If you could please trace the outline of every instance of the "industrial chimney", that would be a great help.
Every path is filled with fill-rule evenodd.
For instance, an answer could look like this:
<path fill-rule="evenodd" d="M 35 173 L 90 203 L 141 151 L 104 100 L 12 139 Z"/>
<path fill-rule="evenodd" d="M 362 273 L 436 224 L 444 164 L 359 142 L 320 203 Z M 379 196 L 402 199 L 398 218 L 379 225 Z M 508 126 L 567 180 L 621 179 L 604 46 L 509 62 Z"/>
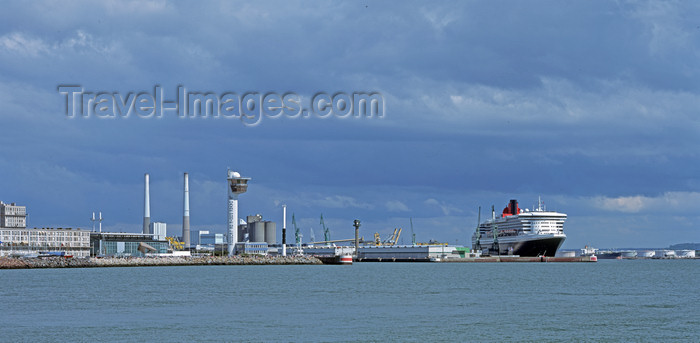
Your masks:
<path fill-rule="evenodd" d="M 287 255 L 286 250 L 286 205 L 287 204 L 283 205 L 283 220 L 282 239 L 282 256 L 286 256 Z"/>
<path fill-rule="evenodd" d="M 145 175 L 145 182 L 144 205 L 144 212 L 143 227 L 142 234 L 150 234 L 150 206 L 149 183 L 149 175 L 147 172 Z"/>
<path fill-rule="evenodd" d="M 183 229 L 182 234 L 183 236 L 183 240 L 185 244 L 185 248 L 189 248 L 191 244 L 190 235 L 190 222 L 189 199 L 189 190 L 188 173 L 184 173 L 184 202 L 183 225 Z"/>

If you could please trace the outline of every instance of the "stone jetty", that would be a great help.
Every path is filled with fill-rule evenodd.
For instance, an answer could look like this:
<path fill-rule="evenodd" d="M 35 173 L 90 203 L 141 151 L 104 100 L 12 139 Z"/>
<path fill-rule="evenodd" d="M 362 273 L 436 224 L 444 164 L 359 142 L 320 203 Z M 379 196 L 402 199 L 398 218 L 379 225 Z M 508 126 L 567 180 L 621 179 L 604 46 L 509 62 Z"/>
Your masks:
<path fill-rule="evenodd" d="M 206 256 L 204 257 L 131 257 L 119 258 L 115 257 L 105 258 L 67 258 L 59 257 L 37 258 L 0 258 L 0 269 L 60 268 L 80 268 L 103 267 L 132 267 L 155 266 L 213 265 L 317 265 L 323 263 L 318 259 L 311 256 L 236 256 L 232 257 L 224 256 Z"/>

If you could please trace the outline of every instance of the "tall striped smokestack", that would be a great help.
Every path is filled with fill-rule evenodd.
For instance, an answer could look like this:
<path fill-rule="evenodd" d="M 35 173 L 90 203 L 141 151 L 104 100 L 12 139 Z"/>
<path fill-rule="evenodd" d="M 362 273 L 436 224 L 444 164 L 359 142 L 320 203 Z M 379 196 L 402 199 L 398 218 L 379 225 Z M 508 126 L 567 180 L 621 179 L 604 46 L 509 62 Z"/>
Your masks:
<path fill-rule="evenodd" d="M 286 205 L 287 204 L 283 205 L 283 220 L 282 239 L 282 255 L 284 256 L 288 255 L 286 253 Z"/>
<path fill-rule="evenodd" d="M 150 234 L 150 204 L 149 179 L 149 175 L 147 172 L 145 175 L 145 181 L 144 204 L 144 210 L 143 229 L 142 234 Z"/>
<path fill-rule="evenodd" d="M 190 225 L 189 194 L 189 190 L 188 173 L 184 173 L 184 202 L 183 225 L 183 240 L 185 243 L 185 247 L 189 248 L 191 243 L 190 236 Z"/>

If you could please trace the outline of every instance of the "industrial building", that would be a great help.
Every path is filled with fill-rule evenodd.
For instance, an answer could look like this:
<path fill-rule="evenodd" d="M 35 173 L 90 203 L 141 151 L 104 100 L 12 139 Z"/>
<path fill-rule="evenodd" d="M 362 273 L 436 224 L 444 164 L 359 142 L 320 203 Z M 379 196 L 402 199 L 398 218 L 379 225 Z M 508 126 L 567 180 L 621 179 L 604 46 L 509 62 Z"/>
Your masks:
<path fill-rule="evenodd" d="M 90 254 L 93 256 L 141 257 L 146 255 L 138 249 L 142 243 L 154 249 L 153 253 L 163 254 L 167 253 L 170 247 L 169 242 L 162 240 L 157 240 L 150 234 L 128 233 L 119 233 L 93 232 L 89 234 L 89 242 Z"/>
<path fill-rule="evenodd" d="M 26 206 L 19 206 L 14 203 L 7 204 L 0 201 L 0 227 L 9 228 L 26 228 L 27 224 L 26 217 L 27 217 Z"/>
<path fill-rule="evenodd" d="M 465 252 L 468 253 L 469 248 L 444 245 L 405 245 L 383 246 L 369 246 L 365 245 L 358 248 L 356 256 L 357 260 L 362 261 L 428 261 L 432 259 L 445 259 L 465 257 Z M 328 256 L 355 255 L 355 246 L 307 246 L 302 248 L 304 254 L 319 256 Z M 292 251 L 299 253 L 298 248 Z"/>
<path fill-rule="evenodd" d="M 236 245 L 236 254 L 243 255 L 243 254 L 248 255 L 268 255 L 268 244 L 265 242 L 237 242 Z"/>
<path fill-rule="evenodd" d="M 192 246 L 198 251 L 213 251 L 226 243 L 225 239 L 225 235 L 220 233 L 213 233 L 208 230 L 195 230 L 190 232 L 190 238 Z"/>
<path fill-rule="evenodd" d="M 167 224 L 163 222 L 153 222 L 151 223 L 150 224 L 150 231 L 153 236 L 153 239 L 159 241 L 164 241 L 166 240 L 167 232 Z"/>
<path fill-rule="evenodd" d="M 271 221 L 264 221 L 261 214 L 257 214 L 253 216 L 247 216 L 247 221 L 238 225 L 238 242 L 264 242 L 270 245 L 276 245 L 276 223 Z"/>
<path fill-rule="evenodd" d="M 7 204 L 0 201 L 0 256 L 27 256 L 38 255 L 45 252 L 63 252 L 67 255 L 78 257 L 88 257 L 90 252 L 89 231 L 69 228 L 56 228 L 26 229 L 26 223 L 27 211 L 25 206 L 20 206 L 13 203 Z"/>
<path fill-rule="evenodd" d="M 66 228 L 59 228 L 55 229 L 51 228 L 34 229 L 18 228 L 0 228 L 0 256 L 25 256 L 38 255 L 43 252 L 63 252 L 74 257 L 88 257 L 90 253 L 90 232 L 78 229 Z"/>
<path fill-rule="evenodd" d="M 408 246 L 361 246 L 358 251 L 357 258 L 361 260 L 399 260 L 403 261 L 422 260 L 429 260 L 432 258 L 438 258 L 443 259 L 460 257 L 460 253 L 456 246 L 438 245 L 412 245 Z"/>

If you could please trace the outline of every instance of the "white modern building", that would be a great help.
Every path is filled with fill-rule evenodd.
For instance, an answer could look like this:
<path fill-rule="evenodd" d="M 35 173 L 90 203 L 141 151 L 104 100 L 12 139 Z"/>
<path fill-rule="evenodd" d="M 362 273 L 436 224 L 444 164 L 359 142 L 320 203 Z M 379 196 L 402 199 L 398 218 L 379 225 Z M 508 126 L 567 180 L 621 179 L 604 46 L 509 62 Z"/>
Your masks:
<path fill-rule="evenodd" d="M 34 255 L 44 252 L 64 251 L 66 255 L 71 255 L 74 257 L 89 257 L 90 253 L 90 232 L 78 229 L 64 228 L 59 228 L 55 229 L 51 228 L 36 229 L 16 228 L 0 228 L 0 256 L 11 256 Z"/>
<path fill-rule="evenodd" d="M 26 218 L 27 214 L 26 210 L 26 206 L 19 206 L 14 203 L 8 204 L 4 203 L 0 200 L 0 227 L 9 228 L 26 228 L 27 223 Z"/>
<path fill-rule="evenodd" d="M 167 230 L 167 224 L 163 222 L 153 222 L 149 224 L 150 233 L 153 234 L 153 239 L 159 241 L 164 241 L 166 240 Z"/>
<path fill-rule="evenodd" d="M 190 236 L 192 246 L 197 250 L 214 251 L 219 246 L 226 244 L 226 235 L 221 233 L 214 233 L 207 230 L 196 230 L 191 232 Z"/>

